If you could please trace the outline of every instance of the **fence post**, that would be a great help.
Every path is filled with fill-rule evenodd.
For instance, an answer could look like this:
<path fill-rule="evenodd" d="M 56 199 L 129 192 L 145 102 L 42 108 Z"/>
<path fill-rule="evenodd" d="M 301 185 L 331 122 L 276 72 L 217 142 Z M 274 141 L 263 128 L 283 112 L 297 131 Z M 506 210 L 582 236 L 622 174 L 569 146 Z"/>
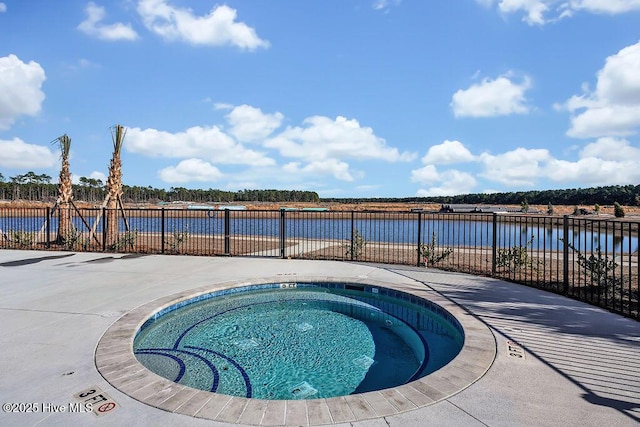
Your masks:
<path fill-rule="evenodd" d="M 492 224 L 492 262 L 491 271 L 493 276 L 497 275 L 496 274 L 497 248 L 497 215 L 499 215 L 495 212 L 493 213 Z"/>
<path fill-rule="evenodd" d="M 417 216 L 418 214 L 417 235 L 417 266 L 420 267 L 421 263 L 421 254 L 420 250 L 421 246 L 421 239 L 422 217 L 422 212 L 418 210 Z"/>
<path fill-rule="evenodd" d="M 354 252 L 355 226 L 354 215 L 354 211 L 351 211 L 351 232 L 350 249 L 350 253 L 351 261 L 355 260 L 354 259 Z"/>
<path fill-rule="evenodd" d="M 103 206 L 102 211 L 102 220 L 103 218 L 102 227 L 102 251 L 105 252 L 106 250 L 107 230 L 107 220 L 108 222 L 107 213 L 107 208 Z"/>
<path fill-rule="evenodd" d="M 285 249 L 285 245 L 286 233 L 285 228 L 286 224 L 285 219 L 285 209 L 280 209 L 280 250 L 281 258 L 285 259 L 286 258 Z"/>
<path fill-rule="evenodd" d="M 564 214 L 563 221 L 563 292 L 565 295 L 568 294 L 569 288 L 569 232 L 569 216 Z"/>
<path fill-rule="evenodd" d="M 161 254 L 165 253 L 165 207 L 161 208 Z"/>
<path fill-rule="evenodd" d="M 45 231 L 46 235 L 45 239 L 45 246 L 48 250 L 50 247 L 50 232 L 51 212 L 51 208 L 47 206 L 46 209 L 46 223 Z"/>
<path fill-rule="evenodd" d="M 225 208 L 224 213 L 224 254 L 228 256 L 230 256 L 230 210 Z"/>

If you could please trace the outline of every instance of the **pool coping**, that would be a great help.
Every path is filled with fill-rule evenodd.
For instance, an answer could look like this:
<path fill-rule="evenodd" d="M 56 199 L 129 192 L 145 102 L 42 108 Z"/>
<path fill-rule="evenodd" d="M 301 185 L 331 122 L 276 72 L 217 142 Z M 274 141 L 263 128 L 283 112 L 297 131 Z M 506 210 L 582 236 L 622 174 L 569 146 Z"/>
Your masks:
<path fill-rule="evenodd" d="M 95 364 L 99 372 L 112 386 L 136 400 L 162 410 L 215 421 L 253 425 L 328 425 L 373 419 L 418 409 L 441 401 L 464 390 L 483 376 L 491 366 L 496 356 L 496 340 L 490 329 L 469 312 L 423 284 L 392 283 L 373 279 L 297 275 L 293 277 L 269 277 L 212 284 L 180 292 L 151 301 L 128 312 L 110 326 L 102 336 L 95 350 Z M 259 284 L 292 283 L 298 282 L 349 283 L 382 287 L 411 294 L 428 300 L 442 307 L 457 319 L 464 329 L 465 339 L 462 349 L 456 358 L 440 369 L 415 381 L 400 386 L 382 390 L 331 398 L 306 400 L 268 400 L 244 398 L 197 390 L 171 381 L 148 370 L 136 358 L 133 352 L 133 341 L 137 332 L 152 315 L 173 305 L 178 301 L 193 298 L 216 291 Z"/>

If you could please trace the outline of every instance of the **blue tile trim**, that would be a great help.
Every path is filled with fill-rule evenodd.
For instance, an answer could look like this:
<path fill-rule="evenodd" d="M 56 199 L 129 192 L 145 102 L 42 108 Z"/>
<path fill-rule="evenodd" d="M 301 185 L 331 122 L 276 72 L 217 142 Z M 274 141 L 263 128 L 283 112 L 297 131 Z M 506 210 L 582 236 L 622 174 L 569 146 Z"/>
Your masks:
<path fill-rule="evenodd" d="M 139 349 L 133 353 L 136 354 L 153 354 L 150 352 L 156 352 L 159 354 L 162 352 L 175 352 L 189 355 L 197 358 L 206 364 L 208 368 L 212 371 L 212 378 L 213 376 L 212 386 L 210 390 L 211 392 L 215 392 L 219 385 L 219 373 L 216 367 L 207 359 L 196 353 L 184 350 L 179 349 L 161 348 L 150 348 L 148 349 Z M 178 380 L 173 381 L 178 383 Z M 169 356 L 168 354 L 165 355 Z"/>
<path fill-rule="evenodd" d="M 252 395 L 252 386 L 248 375 L 244 369 L 233 359 L 225 355 L 215 351 L 200 347 L 188 346 L 187 344 L 186 348 L 197 350 L 213 354 L 226 360 L 230 363 L 239 371 L 243 378 L 245 382 L 246 390 L 246 397 L 251 399 Z"/>

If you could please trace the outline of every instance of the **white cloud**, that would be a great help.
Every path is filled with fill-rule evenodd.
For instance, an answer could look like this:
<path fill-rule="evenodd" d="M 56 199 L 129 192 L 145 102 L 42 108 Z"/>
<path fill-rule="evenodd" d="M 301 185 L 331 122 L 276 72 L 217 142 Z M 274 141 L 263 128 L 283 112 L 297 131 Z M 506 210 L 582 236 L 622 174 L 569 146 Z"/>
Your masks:
<path fill-rule="evenodd" d="M 471 193 L 477 184 L 475 176 L 510 187 L 526 187 L 539 186 L 543 180 L 574 186 L 622 185 L 640 182 L 640 147 L 633 145 L 629 140 L 611 137 L 603 137 L 585 145 L 579 150 L 570 150 L 578 155 L 576 160 L 556 159 L 547 149 L 529 149 L 520 147 L 506 152 L 495 154 L 484 152 L 478 155 L 473 155 L 459 142 L 446 141 L 442 144 L 431 147 L 422 160 L 425 165 L 421 168 L 412 170 L 410 180 L 430 187 L 419 189 L 418 194 L 422 196 L 449 195 Z M 459 153 L 464 153 L 460 160 L 472 163 L 466 171 L 446 170 L 440 173 L 434 164 L 451 164 Z"/>
<path fill-rule="evenodd" d="M 387 11 L 390 7 L 399 5 L 401 2 L 401 0 L 375 0 L 372 5 L 373 10 L 382 10 Z"/>
<path fill-rule="evenodd" d="M 6 4 L 2 3 L 0 3 L 0 13 L 6 12 L 7 8 Z"/>
<path fill-rule="evenodd" d="M 217 127 L 205 127 L 195 126 L 183 132 L 173 133 L 151 129 L 130 128 L 127 132 L 127 138 L 125 142 L 125 150 L 151 157 L 194 158 L 202 158 L 215 163 L 240 164 L 258 166 L 266 166 L 274 164 L 274 160 L 259 152 L 247 149 Z"/>
<path fill-rule="evenodd" d="M 94 171 L 90 173 L 89 178 L 100 180 L 104 185 L 107 181 L 107 176 L 105 173 L 98 171 Z"/>
<path fill-rule="evenodd" d="M 86 7 L 87 18 L 77 26 L 77 29 L 90 36 L 96 37 L 102 40 L 112 41 L 123 40 L 136 40 L 139 36 L 132 28 L 130 24 L 117 23 L 111 24 L 103 24 L 101 21 L 105 18 L 106 14 L 104 7 L 99 6 L 92 2 L 89 2 Z"/>
<path fill-rule="evenodd" d="M 231 110 L 236 107 L 232 104 L 224 103 L 214 103 L 214 108 L 217 110 Z M 211 99 L 209 98 L 206 99 L 207 102 L 211 102 Z"/>
<path fill-rule="evenodd" d="M 610 185 L 636 183 L 640 181 L 640 168 L 636 165 L 640 164 L 640 148 L 632 146 L 629 140 L 605 137 L 587 145 L 580 151 L 578 160 L 574 162 L 554 159 L 550 161 L 545 170 L 545 175 L 554 181 L 563 182 L 579 182 L 586 185 Z"/>
<path fill-rule="evenodd" d="M 304 120 L 302 127 L 292 127 L 276 132 L 285 119 L 282 113 L 266 113 L 258 108 L 248 105 L 214 104 L 216 109 L 229 111 L 225 116 L 228 126 L 193 127 L 181 132 L 170 132 L 153 129 L 129 128 L 124 146 L 127 151 L 150 157 L 162 157 L 184 159 L 197 159 L 214 164 L 249 165 L 252 171 L 258 171 L 254 180 L 269 179 L 280 181 L 290 179 L 283 176 L 295 177 L 297 184 L 299 175 L 318 177 L 329 176 L 342 181 L 353 181 L 364 177 L 363 171 L 353 170 L 346 159 L 354 159 L 359 161 L 380 160 L 391 162 L 415 160 L 416 154 L 403 152 L 386 144 L 385 140 L 375 135 L 371 128 L 361 126 L 357 120 L 338 117 L 334 120 L 323 116 L 314 116 Z M 172 167 L 164 170 L 164 176 L 173 179 L 181 172 Z M 281 158 L 284 166 L 279 166 L 273 158 Z M 249 149 L 245 143 L 251 143 L 255 149 Z"/>
<path fill-rule="evenodd" d="M 179 40 L 195 45 L 223 46 L 230 45 L 249 50 L 269 47 L 269 42 L 258 37 L 255 30 L 244 23 L 236 21 L 237 15 L 236 10 L 224 5 L 215 6 L 206 16 L 195 16 L 190 9 L 180 8 L 171 6 L 167 0 L 140 0 L 137 9 L 145 25 L 149 30 L 165 39 L 170 41 Z"/>
<path fill-rule="evenodd" d="M 640 10 L 640 0 L 572 0 L 568 3 L 570 9 L 578 11 L 582 10 L 595 13 L 617 14 L 629 12 L 636 10 Z"/>
<path fill-rule="evenodd" d="M 571 127 L 567 133 L 569 136 L 581 138 L 604 136 L 622 136 L 635 134 L 640 126 L 640 42 L 622 49 L 618 53 L 607 58 L 604 66 L 597 74 L 598 78 L 596 88 L 593 92 L 584 87 L 582 95 L 572 97 L 565 103 L 564 107 L 574 114 L 571 120 Z"/>
<path fill-rule="evenodd" d="M 27 170 L 53 167 L 56 163 L 57 157 L 48 147 L 26 143 L 17 137 L 10 140 L 0 140 L 0 153 L 3 153 L 0 157 L 0 167 L 14 169 L 23 169 Z"/>
<path fill-rule="evenodd" d="M 419 169 L 411 170 L 411 182 L 417 182 L 423 184 L 437 181 L 439 179 L 439 175 L 437 169 L 434 165 L 427 165 Z"/>
<path fill-rule="evenodd" d="M 416 153 L 399 152 L 397 148 L 389 147 L 385 140 L 375 135 L 371 127 L 362 127 L 358 121 L 339 116 L 334 120 L 324 116 L 312 116 L 303 121 L 304 127 L 290 127 L 263 142 L 265 148 L 277 150 L 283 158 L 290 158 L 302 160 L 289 162 L 282 168 L 286 172 L 292 174 L 330 175 L 339 180 L 346 181 L 353 181 L 362 177 L 362 173 L 352 171 L 345 159 L 355 159 L 360 161 L 373 160 L 381 160 L 391 162 L 410 161 L 416 158 Z"/>
<path fill-rule="evenodd" d="M 452 169 L 439 172 L 433 163 L 437 163 L 446 164 L 455 163 L 457 159 L 465 159 L 463 161 L 471 161 L 476 159 L 459 141 L 452 141 L 446 140 L 443 144 L 432 146 L 422 160 L 425 165 L 421 168 L 412 170 L 410 180 L 430 187 L 418 189 L 417 195 L 422 197 L 433 196 L 453 195 L 470 193 L 476 185 L 477 181 L 470 173 Z"/>
<path fill-rule="evenodd" d="M 522 11 L 525 15 L 523 19 L 526 22 L 531 25 L 536 24 L 540 25 L 545 23 L 545 14 L 549 8 L 547 2 L 539 0 L 501 0 L 499 7 L 500 11 L 505 14 L 514 13 Z"/>
<path fill-rule="evenodd" d="M 585 186 L 594 185 L 600 186 L 605 185 L 625 184 L 636 183 L 640 180 L 640 170 L 637 166 L 637 162 L 628 161 L 624 162 L 610 161 L 592 157 L 588 157 L 574 162 L 562 160 L 554 160 L 549 163 L 547 176 L 552 180 L 558 182 L 577 182 Z"/>
<path fill-rule="evenodd" d="M 325 160 L 331 158 L 341 159 L 350 158 L 361 160 L 366 159 L 378 159 L 392 162 L 399 161 L 411 161 L 417 156 L 413 153 L 399 152 L 397 148 L 387 146 L 385 140 L 375 135 L 371 127 L 361 127 L 357 120 L 338 116 L 335 120 L 322 116 L 313 116 L 304 120 L 305 127 L 289 127 L 278 135 L 265 141 L 265 147 L 277 149 L 283 157 L 299 158 L 311 161 Z"/>
<path fill-rule="evenodd" d="M 412 181 L 430 185 L 427 189 L 422 188 L 417 191 L 417 196 L 421 197 L 434 196 L 444 196 L 462 194 L 468 194 L 473 190 L 477 183 L 476 179 L 469 173 L 453 169 L 447 170 L 439 173 L 433 165 L 428 165 L 420 169 L 412 171 Z"/>
<path fill-rule="evenodd" d="M 42 103 L 45 97 L 41 89 L 42 84 L 46 78 L 44 70 L 38 63 L 33 61 L 25 63 L 16 56 L 12 54 L 5 57 L 0 57 L 0 130 L 9 129 L 18 116 L 27 115 L 33 116 L 40 112 Z"/>
<path fill-rule="evenodd" d="M 422 159 L 423 164 L 448 164 L 469 162 L 475 160 L 475 156 L 460 142 L 456 140 L 451 141 L 446 139 L 442 144 L 431 146 L 428 150 L 426 155 Z"/>
<path fill-rule="evenodd" d="M 205 161 L 196 158 L 192 158 L 181 161 L 177 166 L 167 167 L 159 171 L 159 175 L 162 180 L 169 183 L 183 183 L 195 181 L 212 182 L 219 180 L 223 175 L 216 167 Z"/>
<path fill-rule="evenodd" d="M 283 171 L 284 171 L 290 174 L 331 175 L 336 179 L 350 182 L 354 180 L 354 176 L 350 173 L 348 164 L 336 159 L 323 159 L 325 160 L 313 161 L 302 167 L 299 162 L 291 162 L 283 166 Z"/>
<path fill-rule="evenodd" d="M 640 163 L 640 149 L 631 145 L 628 140 L 608 137 L 602 137 L 595 142 L 587 145 L 580 151 L 579 157 L 583 159 L 593 157 L 600 158 L 605 160 L 620 161 L 634 161 Z"/>
<path fill-rule="evenodd" d="M 481 154 L 479 158 L 484 167 L 484 171 L 480 175 L 494 181 L 510 186 L 534 186 L 536 179 L 542 176 L 544 167 L 552 158 L 548 150 L 544 149 L 532 149 L 519 148 L 497 155 L 492 155 L 486 152 Z"/>
<path fill-rule="evenodd" d="M 265 114 L 258 108 L 247 105 L 241 105 L 234 108 L 226 116 L 228 122 L 231 126 L 229 133 L 234 136 L 237 140 L 245 142 L 256 141 L 263 139 L 272 134 L 274 130 L 280 126 L 284 117 L 281 113 L 277 112 L 273 114 Z"/>
<path fill-rule="evenodd" d="M 65 67 L 70 73 L 77 73 L 82 71 L 91 69 L 100 68 L 100 64 L 91 61 L 83 58 L 82 58 L 74 62 L 66 64 Z"/>
<path fill-rule="evenodd" d="M 486 78 L 480 83 L 474 84 L 466 90 L 458 90 L 453 96 L 451 105 L 456 117 L 487 117 L 500 116 L 514 114 L 523 114 L 529 112 L 529 108 L 525 96 L 525 92 L 531 88 L 531 82 L 529 78 L 525 76 L 520 84 L 513 81 L 507 75 L 503 75 L 493 80 Z"/>
<path fill-rule="evenodd" d="M 504 15 L 513 14 L 523 14 L 522 20 L 530 25 L 543 25 L 547 23 L 554 22 L 573 16 L 577 12 L 583 12 L 599 14 L 620 14 L 640 10 L 640 0 L 476 0 L 476 2 L 486 7 L 491 7 L 496 6 L 499 11 Z"/>

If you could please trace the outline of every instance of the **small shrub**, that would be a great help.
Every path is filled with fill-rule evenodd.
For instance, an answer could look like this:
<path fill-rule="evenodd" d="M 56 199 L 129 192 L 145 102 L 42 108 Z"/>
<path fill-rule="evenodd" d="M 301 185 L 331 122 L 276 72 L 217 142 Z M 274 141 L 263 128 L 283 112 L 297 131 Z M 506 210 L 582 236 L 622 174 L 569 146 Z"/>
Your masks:
<path fill-rule="evenodd" d="M 531 236 L 531 239 L 524 245 L 514 246 L 509 248 L 497 250 L 496 265 L 498 267 L 506 268 L 509 271 L 519 270 L 528 267 L 535 268 L 533 258 L 530 257 L 529 253 L 529 249 L 533 244 L 534 236 Z"/>
<path fill-rule="evenodd" d="M 126 231 L 121 235 L 119 235 L 115 243 L 111 245 L 109 249 L 117 252 L 123 250 L 127 248 L 133 249 L 135 245 L 137 238 L 137 231 Z"/>
<path fill-rule="evenodd" d="M 449 248 L 445 248 L 444 250 L 440 251 L 437 250 L 437 239 L 436 234 L 437 233 L 433 232 L 431 242 L 428 244 L 421 244 L 418 250 L 421 257 L 424 261 L 425 265 L 433 267 L 436 264 L 447 259 L 453 252 L 453 249 Z"/>
<path fill-rule="evenodd" d="M 524 199 L 521 203 L 521 211 L 524 213 L 528 213 L 529 209 L 529 205 L 527 199 Z"/>
<path fill-rule="evenodd" d="M 554 213 L 554 207 L 549 201 L 547 208 L 547 214 L 549 215 L 553 215 Z"/>
<path fill-rule="evenodd" d="M 353 234 L 353 238 L 351 242 L 344 245 L 345 253 L 346 256 L 357 260 L 362 254 L 367 243 L 366 239 L 360 233 L 356 228 Z"/>
<path fill-rule="evenodd" d="M 594 209 L 595 214 L 598 215 L 600 214 L 601 208 L 599 204 L 595 204 Z"/>
<path fill-rule="evenodd" d="M 571 243 L 567 243 L 568 247 L 578 256 L 577 264 L 585 270 L 586 274 L 590 276 L 596 285 L 601 286 L 614 285 L 618 283 L 613 274 L 618 265 L 615 259 L 610 259 L 602 253 L 600 246 L 595 249 L 595 254 L 592 254 L 587 257 Z"/>
<path fill-rule="evenodd" d="M 176 230 L 173 231 L 171 237 L 164 242 L 169 246 L 171 253 L 179 253 L 180 249 L 188 240 L 190 236 L 188 229 L 188 225 L 186 225 L 184 230 L 180 231 Z"/>
<path fill-rule="evenodd" d="M 614 216 L 617 218 L 622 218 L 625 216 L 625 212 L 623 207 L 617 202 L 615 202 L 614 205 Z"/>
<path fill-rule="evenodd" d="M 34 245 L 35 241 L 35 232 L 15 231 L 10 232 L 10 239 L 14 244 L 18 248 L 28 248 Z"/>
<path fill-rule="evenodd" d="M 82 241 L 82 235 L 75 227 L 71 227 L 65 234 L 65 239 L 63 243 L 63 247 L 68 250 L 82 249 L 85 245 Z"/>

